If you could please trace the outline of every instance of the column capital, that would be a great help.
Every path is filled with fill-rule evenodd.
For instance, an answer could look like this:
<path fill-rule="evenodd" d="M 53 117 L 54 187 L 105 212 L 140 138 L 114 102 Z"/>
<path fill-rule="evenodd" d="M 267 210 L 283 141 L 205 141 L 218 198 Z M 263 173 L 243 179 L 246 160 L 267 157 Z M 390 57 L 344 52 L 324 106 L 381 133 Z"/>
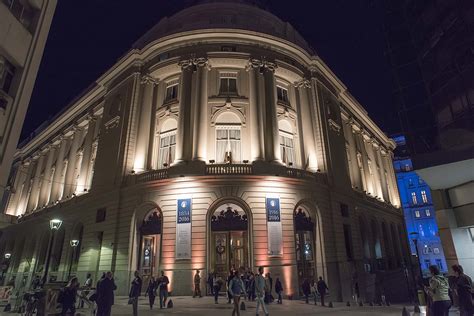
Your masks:
<path fill-rule="evenodd" d="M 263 57 L 262 59 L 253 58 L 249 59 L 246 69 L 248 71 L 252 69 L 259 69 L 260 73 L 262 73 L 267 70 L 273 72 L 278 68 L 278 65 L 275 63 L 267 60 Z"/>
<path fill-rule="evenodd" d="M 299 88 L 306 88 L 310 89 L 311 88 L 311 84 L 309 80 L 304 78 L 301 79 L 301 80 L 294 82 L 294 87 Z"/>
<path fill-rule="evenodd" d="M 178 63 L 182 70 L 189 70 L 196 71 L 198 66 L 199 67 L 204 67 L 210 71 L 211 67 L 209 63 L 209 59 L 206 57 L 192 57 L 188 59 L 180 60 Z"/>
<path fill-rule="evenodd" d="M 149 74 L 144 74 L 141 76 L 141 80 L 140 83 L 145 85 L 150 84 L 153 86 L 154 86 L 158 85 L 159 81 L 158 79 L 154 77 Z"/>

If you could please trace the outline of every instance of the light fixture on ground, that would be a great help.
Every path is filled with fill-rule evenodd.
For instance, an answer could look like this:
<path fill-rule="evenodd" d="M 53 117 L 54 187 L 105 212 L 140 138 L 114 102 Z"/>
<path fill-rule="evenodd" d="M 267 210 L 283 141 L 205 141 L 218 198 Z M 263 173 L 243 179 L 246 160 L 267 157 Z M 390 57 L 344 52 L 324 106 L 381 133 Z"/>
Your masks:
<path fill-rule="evenodd" d="M 45 271 L 42 280 L 41 284 L 43 287 L 47 280 L 49 267 L 51 258 L 51 253 L 54 242 L 55 232 L 59 230 L 62 224 L 62 220 L 56 218 L 50 220 L 49 223 L 50 228 L 51 232 L 50 241 L 47 253 L 47 260 L 45 266 Z"/>

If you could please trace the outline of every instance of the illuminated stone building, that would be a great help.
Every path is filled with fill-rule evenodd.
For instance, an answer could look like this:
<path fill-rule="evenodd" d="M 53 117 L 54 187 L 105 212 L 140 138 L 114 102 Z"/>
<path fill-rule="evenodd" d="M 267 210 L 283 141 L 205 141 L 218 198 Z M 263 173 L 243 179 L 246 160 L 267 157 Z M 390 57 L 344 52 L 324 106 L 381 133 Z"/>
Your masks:
<path fill-rule="evenodd" d="M 133 271 L 139 270 L 146 279 L 163 269 L 170 278 L 172 294 L 185 295 L 191 294 L 193 269 L 201 269 L 205 278 L 211 270 L 225 275 L 230 268 L 264 266 L 283 282 L 286 295 L 298 296 L 302 279 L 321 276 L 327 280 L 333 300 L 350 300 L 357 286 L 363 299 L 377 299 L 383 289 L 394 301 L 407 294 L 396 287 L 407 287 L 402 267 L 408 252 L 404 225 L 392 162 L 393 141 L 385 136 L 362 107 L 292 26 L 269 13 L 249 4 L 223 1 L 201 3 L 162 20 L 134 44 L 133 48 L 78 98 L 53 122 L 16 153 L 15 193 L 10 196 L 6 213 L 19 216 L 18 223 L 4 230 L 0 244 L 0 251 L 12 253 L 6 277 L 30 280 L 33 274 L 42 272 L 49 238 L 48 220 L 59 217 L 64 223 L 54 239 L 50 277 L 65 280 L 70 271 L 81 279 L 90 271 L 97 278 L 105 270 L 114 270 L 119 295 L 126 294 Z M 70 239 L 80 239 L 79 249 L 75 254 L 69 244 Z"/>

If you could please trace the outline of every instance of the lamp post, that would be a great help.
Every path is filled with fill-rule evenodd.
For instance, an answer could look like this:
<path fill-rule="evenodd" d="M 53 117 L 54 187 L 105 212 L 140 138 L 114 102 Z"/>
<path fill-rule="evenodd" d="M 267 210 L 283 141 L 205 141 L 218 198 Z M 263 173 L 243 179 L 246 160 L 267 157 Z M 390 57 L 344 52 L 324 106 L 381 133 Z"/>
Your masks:
<path fill-rule="evenodd" d="M 4 282 L 4 275 L 7 270 L 9 266 L 11 255 L 11 253 L 5 253 L 4 256 L 4 260 L 1 267 L 2 272 L 1 277 L 1 281 L 3 285 Z"/>
<path fill-rule="evenodd" d="M 418 282 L 415 279 L 415 288 L 417 291 L 421 289 L 420 286 L 422 281 L 423 276 L 420 259 L 419 254 L 418 243 L 418 239 L 419 233 L 417 232 L 412 232 L 409 234 L 412 238 L 413 242 L 415 246 L 417 260 L 417 264 L 419 272 L 420 278 Z"/>
<path fill-rule="evenodd" d="M 68 281 L 70 278 L 71 272 L 74 259 L 75 258 L 76 250 L 80 242 L 80 241 L 76 239 L 72 239 L 70 242 L 70 245 L 72 248 L 70 262 L 68 274 Z"/>
<path fill-rule="evenodd" d="M 53 219 L 49 221 L 51 233 L 50 240 L 50 241 L 47 253 L 47 257 L 45 267 L 45 271 L 42 280 L 41 284 L 42 286 L 43 287 L 47 280 L 48 273 L 50 262 L 52 249 L 54 241 L 55 232 L 59 230 L 62 224 L 62 220 L 58 219 Z"/>

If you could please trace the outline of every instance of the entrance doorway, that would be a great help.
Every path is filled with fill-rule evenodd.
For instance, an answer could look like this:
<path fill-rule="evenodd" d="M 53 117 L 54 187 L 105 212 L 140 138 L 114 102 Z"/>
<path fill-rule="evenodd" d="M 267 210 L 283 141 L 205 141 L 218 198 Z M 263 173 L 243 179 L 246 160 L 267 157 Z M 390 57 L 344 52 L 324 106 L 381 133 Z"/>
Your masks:
<path fill-rule="evenodd" d="M 220 276 L 225 279 L 231 269 L 245 268 L 249 267 L 249 251 L 248 222 L 248 218 L 244 211 L 238 206 L 234 204 L 226 204 L 215 211 L 211 218 L 211 242 L 210 247 L 211 261 L 210 270 L 215 272 Z"/>
<path fill-rule="evenodd" d="M 298 277 L 300 292 L 301 290 L 301 285 L 305 279 L 317 281 L 315 274 L 315 264 L 314 229 L 315 225 L 306 210 L 300 208 L 294 212 L 295 238 L 296 257 L 297 265 Z"/>
<path fill-rule="evenodd" d="M 158 275 L 159 271 L 161 239 L 162 225 L 162 220 L 160 212 L 155 208 L 146 215 L 140 228 L 140 244 L 139 269 L 143 279 L 143 287 L 146 287 L 151 277 Z"/>

